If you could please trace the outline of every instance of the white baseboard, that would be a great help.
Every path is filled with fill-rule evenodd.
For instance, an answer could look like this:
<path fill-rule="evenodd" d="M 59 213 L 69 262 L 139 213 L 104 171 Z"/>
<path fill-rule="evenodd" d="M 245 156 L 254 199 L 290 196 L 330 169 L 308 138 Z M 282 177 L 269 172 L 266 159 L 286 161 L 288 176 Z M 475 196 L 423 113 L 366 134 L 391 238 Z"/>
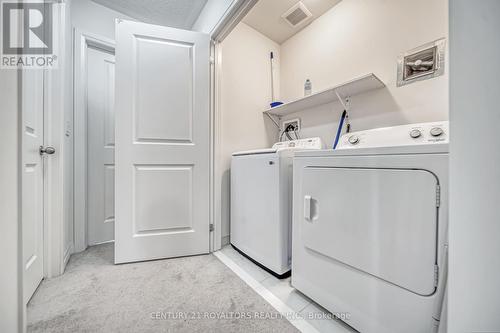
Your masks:
<path fill-rule="evenodd" d="M 221 247 L 223 247 L 230 244 L 230 236 L 228 235 L 226 236 L 222 236 L 221 243 Z"/>
<path fill-rule="evenodd" d="M 73 245 L 70 245 L 66 250 L 64 254 L 63 261 L 63 271 L 62 269 L 63 273 L 65 269 L 67 264 L 68 263 L 72 253 L 74 252 L 74 248 Z"/>

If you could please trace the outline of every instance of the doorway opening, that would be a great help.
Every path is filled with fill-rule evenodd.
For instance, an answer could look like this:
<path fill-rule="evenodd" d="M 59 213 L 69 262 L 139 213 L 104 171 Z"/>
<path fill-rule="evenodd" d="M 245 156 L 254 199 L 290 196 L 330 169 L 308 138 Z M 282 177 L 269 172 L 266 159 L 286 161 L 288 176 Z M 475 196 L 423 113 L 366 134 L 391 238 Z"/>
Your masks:
<path fill-rule="evenodd" d="M 115 153 L 114 134 L 114 98 L 115 54 L 100 48 L 88 47 L 87 52 L 87 149 L 87 229 L 89 246 L 114 241 L 114 157 Z"/>
<path fill-rule="evenodd" d="M 74 230 L 75 252 L 83 251 L 88 246 L 114 241 L 114 108 L 115 44 L 112 40 L 99 36 L 75 30 L 75 70 L 75 84 L 74 96 L 75 102 L 74 118 L 75 124 L 75 153 L 74 157 L 75 175 L 75 207 Z"/>

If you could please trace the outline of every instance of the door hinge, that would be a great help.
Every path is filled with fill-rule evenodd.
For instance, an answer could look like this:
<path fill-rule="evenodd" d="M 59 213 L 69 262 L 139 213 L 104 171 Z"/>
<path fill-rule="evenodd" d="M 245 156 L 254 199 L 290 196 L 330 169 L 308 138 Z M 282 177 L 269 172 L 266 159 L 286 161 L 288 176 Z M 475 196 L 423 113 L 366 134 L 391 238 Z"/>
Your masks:
<path fill-rule="evenodd" d="M 436 185 L 436 207 L 440 207 L 441 200 L 440 196 L 441 198 L 441 192 L 440 185 Z"/>
<path fill-rule="evenodd" d="M 214 231 L 214 224 L 209 224 L 209 230 L 210 232 Z"/>
<path fill-rule="evenodd" d="M 434 286 L 436 287 L 438 286 L 439 276 L 439 267 L 436 263 L 434 266 Z"/>

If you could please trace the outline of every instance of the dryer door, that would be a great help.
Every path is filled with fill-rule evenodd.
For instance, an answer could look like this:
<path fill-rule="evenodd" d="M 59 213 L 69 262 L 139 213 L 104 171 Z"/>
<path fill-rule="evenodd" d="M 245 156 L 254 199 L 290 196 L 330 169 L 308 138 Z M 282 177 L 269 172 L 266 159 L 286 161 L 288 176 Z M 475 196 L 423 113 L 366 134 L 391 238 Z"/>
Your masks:
<path fill-rule="evenodd" d="M 405 169 L 381 169 L 318 167 L 305 167 L 302 187 L 304 199 L 304 215 L 302 219 L 303 241 L 306 247 L 359 270 L 421 295 L 431 295 L 435 289 L 434 272 L 436 260 L 437 209 L 436 199 L 437 179 L 433 174 L 425 170 Z"/>

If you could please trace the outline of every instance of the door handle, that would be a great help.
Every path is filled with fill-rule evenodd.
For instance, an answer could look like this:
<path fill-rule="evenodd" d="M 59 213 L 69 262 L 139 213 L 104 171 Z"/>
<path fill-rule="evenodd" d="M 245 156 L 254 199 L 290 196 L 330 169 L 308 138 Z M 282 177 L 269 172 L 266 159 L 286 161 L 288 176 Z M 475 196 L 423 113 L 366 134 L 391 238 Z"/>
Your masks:
<path fill-rule="evenodd" d="M 51 155 L 55 153 L 55 148 L 50 146 L 45 147 L 40 145 L 39 150 L 40 155 L 42 155 L 46 154 Z"/>
<path fill-rule="evenodd" d="M 304 195 L 304 218 L 309 221 L 311 221 L 312 218 L 311 213 L 311 208 L 312 198 L 310 195 L 306 195 L 305 197 Z"/>
<path fill-rule="evenodd" d="M 308 221 L 313 222 L 313 221 L 318 219 L 318 212 L 319 210 L 318 201 L 311 196 L 309 195 L 305 195 L 304 198 L 304 218 Z"/>

